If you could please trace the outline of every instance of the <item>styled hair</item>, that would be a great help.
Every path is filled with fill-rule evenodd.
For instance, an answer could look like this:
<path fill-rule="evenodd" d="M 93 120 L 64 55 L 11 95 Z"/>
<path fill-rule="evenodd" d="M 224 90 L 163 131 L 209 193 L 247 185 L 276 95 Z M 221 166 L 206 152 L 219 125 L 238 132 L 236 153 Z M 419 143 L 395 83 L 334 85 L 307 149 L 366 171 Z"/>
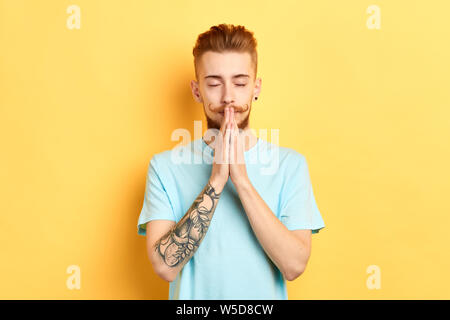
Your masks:
<path fill-rule="evenodd" d="M 257 69 L 257 42 L 254 37 L 254 33 L 248 30 L 244 26 L 238 25 L 237 26 L 230 24 L 218 24 L 220 25 L 213 26 L 207 31 L 199 35 L 193 50 L 195 74 L 198 81 L 198 73 L 197 68 L 201 57 L 205 52 L 210 51 L 221 53 L 226 51 L 247 52 L 251 55 L 252 62 L 256 79 Z"/>

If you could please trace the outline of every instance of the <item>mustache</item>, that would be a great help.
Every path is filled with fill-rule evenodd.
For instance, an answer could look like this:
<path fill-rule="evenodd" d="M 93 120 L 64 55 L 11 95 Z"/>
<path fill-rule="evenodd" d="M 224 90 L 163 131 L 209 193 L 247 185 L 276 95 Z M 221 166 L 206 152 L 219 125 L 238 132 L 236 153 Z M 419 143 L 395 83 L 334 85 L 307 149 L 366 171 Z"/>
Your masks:
<path fill-rule="evenodd" d="M 225 106 L 221 106 L 216 108 L 212 108 L 210 103 L 210 110 L 214 112 L 224 112 L 224 111 L 226 107 L 230 107 L 233 108 L 235 112 L 245 112 L 249 109 L 249 105 L 248 104 L 240 105 Z"/>

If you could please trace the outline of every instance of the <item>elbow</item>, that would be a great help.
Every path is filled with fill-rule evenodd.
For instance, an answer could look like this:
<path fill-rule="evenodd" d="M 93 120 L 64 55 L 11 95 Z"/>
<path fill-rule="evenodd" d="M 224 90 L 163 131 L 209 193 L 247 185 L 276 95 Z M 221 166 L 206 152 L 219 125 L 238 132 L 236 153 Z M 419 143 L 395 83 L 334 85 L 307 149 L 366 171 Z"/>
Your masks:
<path fill-rule="evenodd" d="M 303 274 L 306 268 L 308 261 L 309 261 L 310 251 L 308 251 L 307 256 L 303 255 L 300 255 L 294 259 L 291 259 L 289 263 L 285 266 L 283 274 L 284 278 L 289 281 L 293 281 Z"/>
<path fill-rule="evenodd" d="M 175 280 L 175 276 L 171 273 L 167 272 L 157 272 L 157 275 L 162 279 L 167 282 L 169 282 L 169 283 L 174 281 Z"/>
<path fill-rule="evenodd" d="M 165 281 L 170 283 L 174 281 L 177 275 L 177 273 L 172 269 L 166 266 L 158 266 L 160 267 L 155 267 L 155 271 L 158 276 Z"/>
<path fill-rule="evenodd" d="M 160 278 L 169 283 L 174 281 L 176 277 L 176 273 L 172 270 L 166 267 L 156 266 L 154 264 L 154 268 L 155 272 Z"/>
<path fill-rule="evenodd" d="M 291 268 L 284 272 L 284 278 L 289 281 L 293 281 L 299 277 L 305 271 L 305 267 L 301 266 L 302 267 L 297 266 L 296 268 Z"/>
<path fill-rule="evenodd" d="M 176 277 L 176 273 L 168 267 L 161 264 L 161 261 L 154 261 L 158 258 L 154 256 L 153 255 L 151 259 L 150 260 L 151 263 L 155 272 L 160 278 L 169 283 L 174 281 Z"/>

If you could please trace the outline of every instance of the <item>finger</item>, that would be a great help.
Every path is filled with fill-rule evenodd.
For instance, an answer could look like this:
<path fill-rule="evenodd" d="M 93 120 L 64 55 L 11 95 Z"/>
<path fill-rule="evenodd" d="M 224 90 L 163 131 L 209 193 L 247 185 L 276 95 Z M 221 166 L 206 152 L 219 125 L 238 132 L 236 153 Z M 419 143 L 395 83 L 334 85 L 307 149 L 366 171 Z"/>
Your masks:
<path fill-rule="evenodd" d="M 233 133 L 231 139 L 230 153 L 231 152 L 230 158 L 233 164 L 236 164 L 237 162 L 237 136 L 236 131 L 234 125 L 232 125 L 233 131 L 232 129 Z"/>
<path fill-rule="evenodd" d="M 223 149 L 224 159 L 223 159 L 228 165 L 229 161 L 230 139 L 232 132 L 232 130 L 231 121 L 228 121 L 227 124 L 225 135 L 223 141 L 223 145 L 224 147 Z"/>
<path fill-rule="evenodd" d="M 231 124 L 233 128 L 233 137 L 236 138 L 239 134 L 239 130 L 237 124 L 235 113 L 233 113 L 232 124 Z M 236 143 L 235 146 L 236 148 Z"/>
<path fill-rule="evenodd" d="M 233 108 L 230 108 L 230 115 L 228 127 L 229 127 L 229 132 L 230 132 L 227 142 L 228 140 L 228 157 L 230 165 L 232 163 L 233 163 L 234 152 L 233 151 L 233 137 L 234 133 L 233 126 L 233 118 L 234 112 Z"/>
<path fill-rule="evenodd" d="M 233 116 L 234 111 L 233 108 L 230 107 L 229 110 L 229 114 L 228 121 L 230 125 L 230 126 L 229 126 L 231 130 L 232 128 L 232 124 L 231 126 L 232 122 L 233 118 L 234 114 Z"/>
<path fill-rule="evenodd" d="M 224 115 L 221 125 L 220 132 L 222 133 L 222 137 L 224 135 L 227 124 L 227 120 L 229 111 L 228 108 L 225 108 L 224 111 Z"/>
<path fill-rule="evenodd" d="M 215 140 L 218 142 L 214 145 L 219 147 L 219 149 L 222 149 L 225 135 L 225 133 L 227 126 L 229 110 L 230 109 L 226 108 L 224 110 L 224 114 L 220 129 L 218 133 L 218 135 Z M 222 158 L 222 156 L 219 157 Z"/>
<path fill-rule="evenodd" d="M 234 139 L 234 143 L 235 161 L 240 164 L 245 163 L 244 156 L 245 149 L 244 148 L 244 144 L 243 140 L 245 136 L 241 135 L 239 127 L 238 127 L 236 118 L 234 118 L 233 125 L 234 130 L 235 134 Z"/>
<path fill-rule="evenodd" d="M 214 139 L 213 145 L 214 153 L 214 159 L 219 159 L 220 162 L 221 155 L 218 153 L 221 151 L 224 133 L 225 131 L 226 121 L 224 121 L 226 112 L 226 110 L 224 110 L 224 117 L 223 117 L 218 133 L 215 128 L 214 131 L 214 135 L 213 133 Z M 214 161 L 217 162 L 219 161 Z M 217 149 L 217 153 L 216 151 Z M 217 158 L 216 156 L 217 154 Z"/>

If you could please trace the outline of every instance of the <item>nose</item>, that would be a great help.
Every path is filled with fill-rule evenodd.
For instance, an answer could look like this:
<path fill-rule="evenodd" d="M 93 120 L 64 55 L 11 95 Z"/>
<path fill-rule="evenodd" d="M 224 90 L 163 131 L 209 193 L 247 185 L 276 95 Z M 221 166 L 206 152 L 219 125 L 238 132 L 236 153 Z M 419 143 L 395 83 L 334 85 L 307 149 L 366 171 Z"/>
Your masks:
<path fill-rule="evenodd" d="M 236 103 L 235 102 L 233 95 L 232 90 L 228 85 L 224 85 L 224 90 L 222 100 L 222 104 L 226 106 Z"/>

